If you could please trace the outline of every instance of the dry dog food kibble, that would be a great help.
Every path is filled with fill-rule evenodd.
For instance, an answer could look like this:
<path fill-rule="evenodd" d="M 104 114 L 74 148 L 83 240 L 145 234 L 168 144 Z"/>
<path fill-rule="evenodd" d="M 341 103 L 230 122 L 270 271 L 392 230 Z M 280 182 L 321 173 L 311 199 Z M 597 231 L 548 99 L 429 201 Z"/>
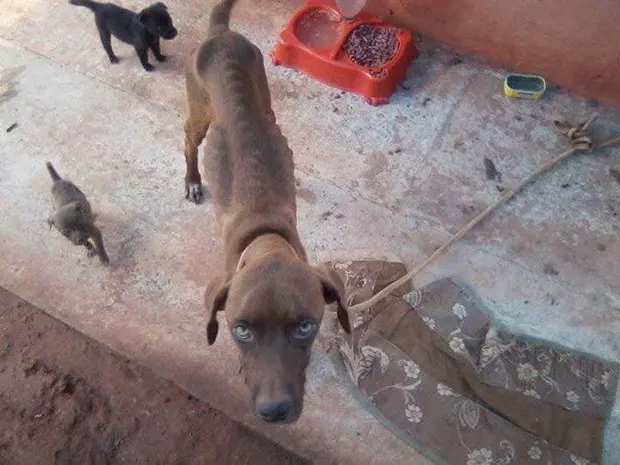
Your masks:
<path fill-rule="evenodd" d="M 345 47 L 345 52 L 350 59 L 357 64 L 362 66 L 371 68 L 383 66 L 391 60 L 395 54 L 398 46 L 398 42 L 395 31 L 393 29 L 365 24 L 358 27 L 350 34 Z"/>

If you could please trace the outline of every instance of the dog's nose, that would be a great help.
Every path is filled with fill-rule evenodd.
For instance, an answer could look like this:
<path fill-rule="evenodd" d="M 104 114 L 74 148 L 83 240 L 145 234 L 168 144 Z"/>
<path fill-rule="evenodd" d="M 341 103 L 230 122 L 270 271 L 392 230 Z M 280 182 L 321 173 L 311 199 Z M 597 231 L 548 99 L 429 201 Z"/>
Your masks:
<path fill-rule="evenodd" d="M 258 413 L 263 420 L 270 422 L 279 422 L 287 419 L 293 410 L 293 405 L 291 401 L 287 400 L 285 401 L 266 402 L 257 406 Z"/>

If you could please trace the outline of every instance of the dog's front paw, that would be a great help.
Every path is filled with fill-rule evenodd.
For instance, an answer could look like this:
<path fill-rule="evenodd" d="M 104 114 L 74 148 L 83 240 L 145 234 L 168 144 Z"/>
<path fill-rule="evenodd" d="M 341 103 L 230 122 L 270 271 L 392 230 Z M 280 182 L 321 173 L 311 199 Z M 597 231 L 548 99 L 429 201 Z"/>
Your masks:
<path fill-rule="evenodd" d="M 110 56 L 110 61 L 112 64 L 116 64 L 120 62 L 120 59 L 116 56 L 112 56 L 111 58 Z"/>
<path fill-rule="evenodd" d="M 90 259 L 94 258 L 97 254 L 97 253 L 96 249 L 92 248 L 91 248 L 87 250 L 87 257 Z"/>
<path fill-rule="evenodd" d="M 155 67 L 152 65 L 148 63 L 144 65 L 143 64 L 144 69 L 148 72 L 151 72 L 155 70 Z"/>
<path fill-rule="evenodd" d="M 167 56 L 162 54 L 158 55 L 156 55 L 155 58 L 160 62 L 166 62 L 167 58 Z"/>
<path fill-rule="evenodd" d="M 202 185 L 195 183 L 186 183 L 185 188 L 185 198 L 197 204 L 199 204 L 203 198 Z"/>

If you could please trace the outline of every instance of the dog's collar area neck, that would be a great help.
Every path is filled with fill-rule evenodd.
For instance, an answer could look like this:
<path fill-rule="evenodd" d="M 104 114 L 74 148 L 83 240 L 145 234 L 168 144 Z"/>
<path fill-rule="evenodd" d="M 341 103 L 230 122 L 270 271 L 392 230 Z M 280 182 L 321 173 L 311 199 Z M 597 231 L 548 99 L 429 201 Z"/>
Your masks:
<path fill-rule="evenodd" d="M 240 256 L 236 267 L 235 272 L 237 272 L 241 270 L 245 264 L 245 260 L 250 251 L 255 244 L 266 238 L 277 238 L 280 242 L 284 242 L 288 247 L 292 253 L 295 258 L 298 258 L 299 256 L 297 252 L 289 242 L 281 236 L 277 234 L 270 233 L 261 235 L 252 240 L 245 248 L 242 252 Z M 265 255 L 269 255 L 276 252 L 278 250 L 274 250 L 265 254 Z"/>

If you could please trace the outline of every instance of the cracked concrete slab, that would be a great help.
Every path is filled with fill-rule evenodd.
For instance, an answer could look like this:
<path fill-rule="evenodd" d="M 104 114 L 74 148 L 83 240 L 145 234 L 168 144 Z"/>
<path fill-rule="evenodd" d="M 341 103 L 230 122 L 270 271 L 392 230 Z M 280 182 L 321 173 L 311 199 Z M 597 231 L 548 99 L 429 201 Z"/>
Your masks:
<path fill-rule="evenodd" d="M 183 144 L 184 85 L 180 67 L 184 56 L 203 38 L 212 2 L 167 2 L 181 36 L 162 46 L 171 59 L 152 74 L 144 72 L 130 46 L 114 44 L 122 63 L 110 65 L 99 43 L 91 13 L 60 1 L 0 0 L 0 8 L 8 13 L 0 19 L 0 86 L 8 91 L 0 103 L 0 192 L 5 204 L 0 236 L 0 284 L 96 339 L 154 369 L 226 413 L 318 463 L 429 464 L 361 410 L 336 375 L 322 349 L 317 346 L 310 366 L 306 411 L 298 424 L 282 428 L 259 424 L 248 414 L 233 343 L 225 336 L 209 349 L 205 342 L 201 291 L 221 257 L 209 202 L 195 207 L 183 199 Z M 355 95 L 343 94 L 292 70 L 266 65 L 276 113 L 296 157 L 300 232 L 312 259 L 319 260 L 334 250 L 358 248 L 391 249 L 410 264 L 418 263 L 498 195 L 497 182 L 486 180 L 483 158 L 493 159 L 507 187 L 565 147 L 565 141 L 553 131 L 549 120 L 557 114 L 580 119 L 598 110 L 602 136 L 620 130 L 620 111 L 607 107 L 592 108 L 592 104 L 561 91 L 551 91 L 542 102 L 506 100 L 501 91 L 502 73 L 469 59 L 450 67 L 451 51 L 423 41 L 421 54 L 388 107 L 371 107 Z M 541 179 L 460 242 L 417 280 L 420 285 L 441 276 L 457 275 L 471 283 L 489 307 L 513 328 L 610 359 L 620 360 L 620 221 L 620 187 L 610 171 L 620 165 L 618 149 L 572 159 Z M 43 165 L 49 159 L 90 196 L 113 264 L 105 270 L 47 227 L 50 181 Z M 297 2 L 242 0 L 233 15 L 233 27 L 253 39 L 266 56 Z M 620 461 L 620 406 L 616 406 L 606 445 L 608 464 Z M 3 130 L 17 121 L 18 126 L 8 134 Z M 132 0 L 123 4 L 137 9 L 139 2 Z"/>

